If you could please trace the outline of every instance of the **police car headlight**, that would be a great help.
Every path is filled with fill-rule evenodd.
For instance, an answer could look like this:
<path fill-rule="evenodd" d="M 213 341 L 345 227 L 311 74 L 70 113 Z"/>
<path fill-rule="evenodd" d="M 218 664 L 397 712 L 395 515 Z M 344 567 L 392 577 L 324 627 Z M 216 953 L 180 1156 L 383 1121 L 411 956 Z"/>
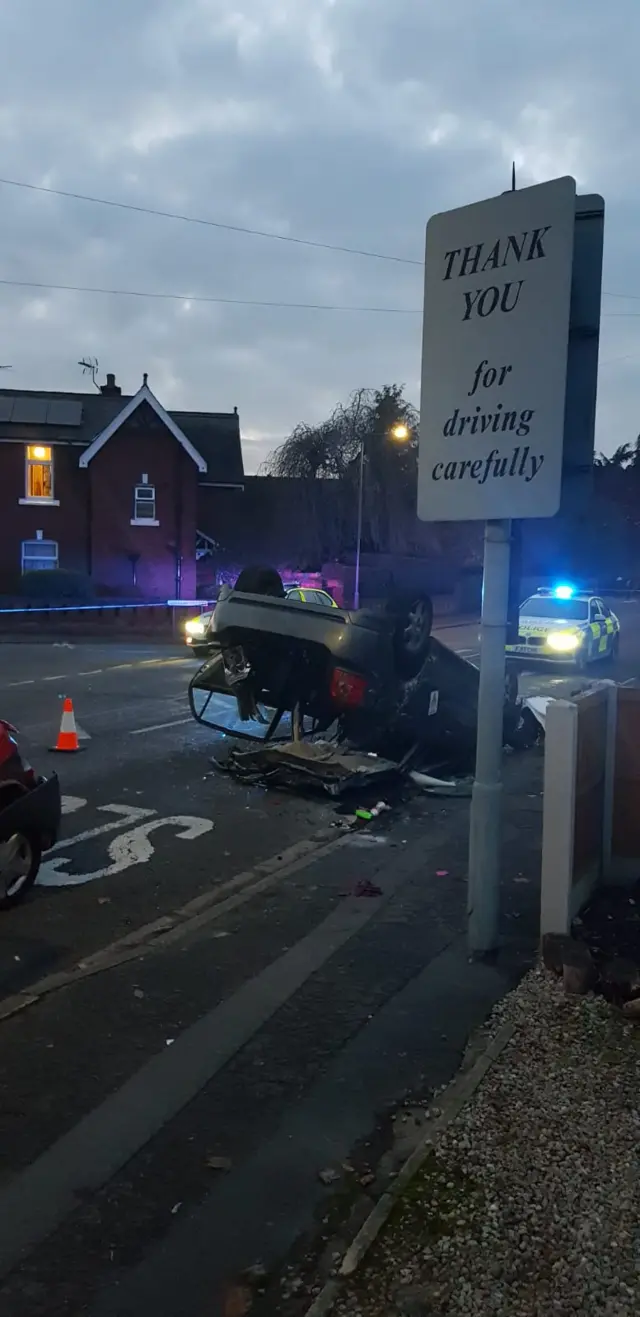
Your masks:
<path fill-rule="evenodd" d="M 204 623 L 199 619 L 195 619 L 185 622 L 185 631 L 188 636 L 200 636 L 204 635 Z"/>
<path fill-rule="evenodd" d="M 550 634 L 547 638 L 547 643 L 549 647 L 557 652 L 570 652 L 575 650 L 579 646 L 581 639 L 580 635 L 575 632 L 556 632 Z"/>

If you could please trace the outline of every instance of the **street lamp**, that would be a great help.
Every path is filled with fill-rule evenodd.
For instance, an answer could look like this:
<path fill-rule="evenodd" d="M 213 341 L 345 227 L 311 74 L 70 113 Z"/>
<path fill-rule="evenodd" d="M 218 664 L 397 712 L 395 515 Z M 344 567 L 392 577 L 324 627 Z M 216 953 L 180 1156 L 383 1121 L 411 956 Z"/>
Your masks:
<path fill-rule="evenodd" d="M 364 491 L 365 455 L 366 438 L 363 434 L 360 451 L 358 510 L 356 556 L 354 587 L 354 610 L 358 610 L 360 603 L 360 567 L 363 513 Z M 410 437 L 410 429 L 404 422 L 397 422 L 386 430 L 387 436 L 396 442 L 406 442 Z"/>

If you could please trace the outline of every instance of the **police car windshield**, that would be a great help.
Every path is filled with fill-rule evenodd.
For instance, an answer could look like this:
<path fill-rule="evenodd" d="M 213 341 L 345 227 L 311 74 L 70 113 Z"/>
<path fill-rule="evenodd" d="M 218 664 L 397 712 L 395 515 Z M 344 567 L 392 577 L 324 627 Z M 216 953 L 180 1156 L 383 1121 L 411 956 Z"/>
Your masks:
<path fill-rule="evenodd" d="M 588 619 L 588 602 L 581 598 L 561 599 L 553 596 L 543 597 L 538 596 L 530 598 L 523 603 L 520 610 L 521 616 L 549 619 L 554 618 L 563 620 L 584 621 Z"/>

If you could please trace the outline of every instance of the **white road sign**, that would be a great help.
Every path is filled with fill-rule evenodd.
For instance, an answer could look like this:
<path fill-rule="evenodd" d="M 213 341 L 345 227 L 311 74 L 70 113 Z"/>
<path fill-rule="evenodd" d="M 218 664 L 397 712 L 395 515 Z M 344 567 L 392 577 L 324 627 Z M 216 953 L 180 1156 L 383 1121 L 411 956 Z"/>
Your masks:
<path fill-rule="evenodd" d="M 431 217 L 427 227 L 418 496 L 418 516 L 425 521 L 551 517 L 560 506 L 563 435 L 575 211 L 575 180 L 565 177 Z"/>

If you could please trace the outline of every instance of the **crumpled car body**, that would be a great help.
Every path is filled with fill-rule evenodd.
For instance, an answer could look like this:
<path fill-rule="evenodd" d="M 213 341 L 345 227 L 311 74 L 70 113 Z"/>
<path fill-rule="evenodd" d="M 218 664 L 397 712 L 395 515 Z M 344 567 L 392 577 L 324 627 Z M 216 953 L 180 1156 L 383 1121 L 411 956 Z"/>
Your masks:
<path fill-rule="evenodd" d="M 427 746 L 431 752 L 468 760 L 475 750 L 479 669 L 431 636 L 412 676 L 398 654 L 399 620 L 393 612 L 300 607 L 284 599 L 233 591 L 217 605 L 216 620 L 217 649 L 193 677 L 188 695 L 195 719 L 227 734 L 257 740 L 271 739 L 284 727 L 287 740 L 336 727 L 339 738 L 363 751 L 399 759 L 417 745 Z M 514 740 L 523 719 L 512 686 L 505 698 L 505 741 Z M 222 701 L 235 707 L 232 718 L 222 710 Z"/>

